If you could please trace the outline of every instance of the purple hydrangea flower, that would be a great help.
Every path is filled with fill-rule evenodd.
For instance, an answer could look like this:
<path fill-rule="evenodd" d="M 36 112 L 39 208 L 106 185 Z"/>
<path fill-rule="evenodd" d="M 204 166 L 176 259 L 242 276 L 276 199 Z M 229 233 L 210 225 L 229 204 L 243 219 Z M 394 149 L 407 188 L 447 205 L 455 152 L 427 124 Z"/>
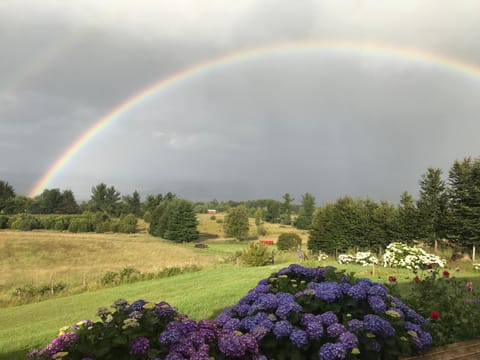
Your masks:
<path fill-rule="evenodd" d="M 345 327 L 341 324 L 339 323 L 335 323 L 327 327 L 327 333 L 330 338 L 336 338 L 340 336 L 342 334 L 347 331 Z"/>
<path fill-rule="evenodd" d="M 324 328 L 322 322 L 318 321 L 311 321 L 306 324 L 306 331 L 308 338 L 314 340 L 319 339 L 323 336 L 324 332 Z"/>
<path fill-rule="evenodd" d="M 374 296 L 378 296 L 383 299 L 386 299 L 387 295 L 387 291 L 385 285 L 381 284 L 375 283 L 368 289 L 368 294 Z"/>
<path fill-rule="evenodd" d="M 320 348 L 319 353 L 318 351 L 319 359 L 322 360 L 331 360 L 344 359 L 346 356 L 347 352 L 344 346 L 340 343 L 324 343 Z"/>
<path fill-rule="evenodd" d="M 221 352 L 227 356 L 236 357 L 240 357 L 245 355 L 246 349 L 246 344 L 242 340 L 241 336 L 237 336 L 231 331 L 226 331 L 224 330 L 220 332 L 218 340 L 218 346 Z"/>
<path fill-rule="evenodd" d="M 54 354 L 68 350 L 68 348 L 77 342 L 79 338 L 79 335 L 74 333 L 65 333 L 52 340 L 50 344 L 47 345 L 44 351 L 47 356 L 52 357 Z"/>
<path fill-rule="evenodd" d="M 259 327 L 255 327 L 251 332 L 252 335 L 258 340 L 260 340 L 264 338 L 266 334 L 267 334 L 271 331 L 269 329 L 263 326 L 257 326 Z"/>
<path fill-rule="evenodd" d="M 304 346 L 308 343 L 307 334 L 304 330 L 298 329 L 293 329 L 289 337 L 292 342 L 295 346 L 300 348 L 300 347 Z"/>
<path fill-rule="evenodd" d="M 368 297 L 368 302 L 372 310 L 376 313 L 384 313 L 387 309 L 387 307 L 384 300 L 379 296 L 378 296 L 373 295 Z"/>
<path fill-rule="evenodd" d="M 342 290 L 337 282 L 323 282 L 319 283 L 311 282 L 308 284 L 308 288 L 315 290 L 315 296 L 320 299 L 324 301 L 329 303 L 333 302 L 337 299 L 342 296 Z"/>
<path fill-rule="evenodd" d="M 344 345 L 346 349 L 350 350 L 358 346 L 359 343 L 358 339 L 356 335 L 350 332 L 346 331 L 339 336 L 338 341 Z"/>
<path fill-rule="evenodd" d="M 335 313 L 331 311 L 327 311 L 320 315 L 321 320 L 324 325 L 329 326 L 335 323 L 338 323 L 338 319 L 336 314 Z"/>
<path fill-rule="evenodd" d="M 367 289 L 365 285 L 360 284 L 356 284 L 351 286 L 349 290 L 347 291 L 347 295 L 351 297 L 356 301 L 360 301 L 365 299 L 367 294 Z"/>
<path fill-rule="evenodd" d="M 293 328 L 291 323 L 285 320 L 281 320 L 281 321 L 276 322 L 273 328 L 273 332 L 277 338 L 284 337 L 288 337 L 291 333 L 293 329 Z"/>
<path fill-rule="evenodd" d="M 369 314 L 363 318 L 364 326 L 365 330 L 373 333 L 374 334 L 386 338 L 395 335 L 396 331 L 390 323 L 377 315 Z"/>
<path fill-rule="evenodd" d="M 150 347 L 150 343 L 148 338 L 144 337 L 138 337 L 134 339 L 133 339 L 130 344 L 130 354 L 135 355 L 141 355 L 147 353 Z"/>
<path fill-rule="evenodd" d="M 349 321 L 348 322 L 348 327 L 349 331 L 355 332 L 359 332 L 364 330 L 364 325 L 363 321 L 357 319 L 353 319 Z"/>
<path fill-rule="evenodd" d="M 172 316 L 176 314 L 176 310 L 173 308 L 167 303 L 162 301 L 161 303 L 156 304 L 154 309 L 155 313 L 159 316 L 164 317 Z"/>
<path fill-rule="evenodd" d="M 128 310 L 131 311 L 140 311 L 142 310 L 144 305 L 147 303 L 145 300 L 141 299 L 134 302 L 129 306 Z"/>
<path fill-rule="evenodd" d="M 240 320 L 236 318 L 231 318 L 231 319 L 224 323 L 223 328 L 226 329 L 234 330 L 238 330 L 240 326 Z"/>

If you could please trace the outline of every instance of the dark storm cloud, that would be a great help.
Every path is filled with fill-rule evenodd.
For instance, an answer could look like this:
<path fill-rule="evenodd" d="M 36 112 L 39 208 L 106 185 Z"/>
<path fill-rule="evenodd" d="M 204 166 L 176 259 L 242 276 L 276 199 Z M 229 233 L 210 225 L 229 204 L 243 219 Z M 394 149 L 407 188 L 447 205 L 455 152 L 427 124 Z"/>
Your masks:
<path fill-rule="evenodd" d="M 122 116 L 100 133 L 66 165 L 50 186 L 73 189 L 80 198 L 88 198 L 91 186 L 101 181 L 116 185 L 123 193 L 138 189 L 141 193 L 173 191 L 195 199 L 277 197 L 288 191 L 299 199 L 302 192 L 313 192 L 320 201 L 333 199 L 346 194 L 396 200 L 404 189 L 416 193 L 419 176 L 431 165 L 447 169 L 456 158 L 480 153 L 475 136 L 480 130 L 478 121 L 480 81 L 457 72 L 390 56 L 374 57 L 355 52 L 344 54 L 332 52 L 291 52 L 272 54 L 216 68 L 168 88 Z M 475 15 L 480 10 L 477 2 L 466 2 L 459 5 L 427 1 L 392 4 L 371 1 L 327 2 L 303 2 L 294 6 L 288 1 L 233 2 L 226 8 L 223 2 L 200 3 L 181 1 L 174 7 L 162 2 L 148 7 L 116 2 L 107 10 L 90 1 L 65 3 L 51 0 L 23 5 L 21 1 L 0 5 L 0 48 L 9 50 L 0 59 L 0 178 L 5 178 L 24 194 L 32 184 L 81 133 L 126 99 L 152 83 L 192 65 L 229 52 L 275 42 L 312 39 L 338 39 L 379 42 L 434 51 L 480 64 L 480 52 L 474 42 L 480 26 Z"/>

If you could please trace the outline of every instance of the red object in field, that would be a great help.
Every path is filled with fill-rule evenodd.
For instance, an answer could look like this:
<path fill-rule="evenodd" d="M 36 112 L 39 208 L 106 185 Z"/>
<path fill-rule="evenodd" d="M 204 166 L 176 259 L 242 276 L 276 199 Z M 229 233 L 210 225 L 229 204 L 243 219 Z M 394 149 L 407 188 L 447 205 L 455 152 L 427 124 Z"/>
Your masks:
<path fill-rule="evenodd" d="M 260 243 L 264 245 L 273 245 L 273 240 L 260 240 Z"/>
<path fill-rule="evenodd" d="M 431 311 L 431 317 L 434 321 L 435 320 L 439 319 L 440 315 L 440 313 L 436 311 Z"/>

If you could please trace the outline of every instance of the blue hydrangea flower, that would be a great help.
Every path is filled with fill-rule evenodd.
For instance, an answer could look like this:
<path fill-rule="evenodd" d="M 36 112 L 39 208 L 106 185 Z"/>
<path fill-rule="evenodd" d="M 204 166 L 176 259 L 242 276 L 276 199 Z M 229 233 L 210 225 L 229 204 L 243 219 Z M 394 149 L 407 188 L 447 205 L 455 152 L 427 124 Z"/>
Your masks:
<path fill-rule="evenodd" d="M 322 360 L 331 360 L 344 359 L 346 356 L 347 352 L 344 346 L 340 343 L 324 343 L 320 348 L 319 353 L 318 351 L 319 359 Z"/>

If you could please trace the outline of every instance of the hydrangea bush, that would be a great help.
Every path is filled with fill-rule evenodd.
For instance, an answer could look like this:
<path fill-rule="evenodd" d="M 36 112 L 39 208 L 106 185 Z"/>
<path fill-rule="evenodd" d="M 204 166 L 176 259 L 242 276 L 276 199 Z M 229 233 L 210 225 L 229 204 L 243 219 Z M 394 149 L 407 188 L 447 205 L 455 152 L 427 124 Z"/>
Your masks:
<path fill-rule="evenodd" d="M 395 242 L 388 245 L 383 256 L 383 262 L 385 267 L 391 267 L 404 268 L 416 271 L 414 270 L 424 269 L 431 264 L 442 268 L 445 266 L 446 262 L 436 255 L 428 253 L 421 248 L 411 247 L 403 243 Z"/>
<path fill-rule="evenodd" d="M 167 303 L 161 302 L 157 304 L 139 300 L 129 304 L 121 298 L 112 305 L 113 311 L 106 308 L 100 308 L 98 314 L 101 320 L 96 322 L 89 320 L 84 320 L 75 324 L 71 327 L 62 328 L 58 337 L 54 339 L 42 350 L 34 349 L 26 356 L 30 359 L 47 360 L 53 359 L 76 360 L 118 360 L 127 359 L 158 360 L 162 359 L 169 360 L 194 359 L 200 360 L 240 358 L 247 359 L 258 359 L 258 346 L 254 336 L 247 334 L 241 334 L 232 330 L 220 328 L 213 320 L 194 321 L 179 313 Z"/>
<path fill-rule="evenodd" d="M 365 251 L 367 252 L 357 252 L 355 256 L 354 255 L 344 254 L 339 255 L 337 261 L 341 264 L 351 264 L 349 263 L 359 264 L 363 266 L 366 266 L 374 264 L 378 264 L 378 259 L 374 256 L 372 255 L 370 251 Z"/>
<path fill-rule="evenodd" d="M 257 339 L 260 353 L 263 359 L 318 359 L 323 360 L 346 359 L 396 359 L 400 356 L 407 355 L 426 349 L 432 342 L 430 334 L 424 330 L 425 319 L 398 299 L 388 294 L 384 285 L 365 279 L 355 279 L 331 268 L 306 268 L 299 265 L 291 265 L 262 281 L 235 305 L 226 309 L 216 318 L 216 322 L 224 329 L 233 330 L 252 335 Z"/>

